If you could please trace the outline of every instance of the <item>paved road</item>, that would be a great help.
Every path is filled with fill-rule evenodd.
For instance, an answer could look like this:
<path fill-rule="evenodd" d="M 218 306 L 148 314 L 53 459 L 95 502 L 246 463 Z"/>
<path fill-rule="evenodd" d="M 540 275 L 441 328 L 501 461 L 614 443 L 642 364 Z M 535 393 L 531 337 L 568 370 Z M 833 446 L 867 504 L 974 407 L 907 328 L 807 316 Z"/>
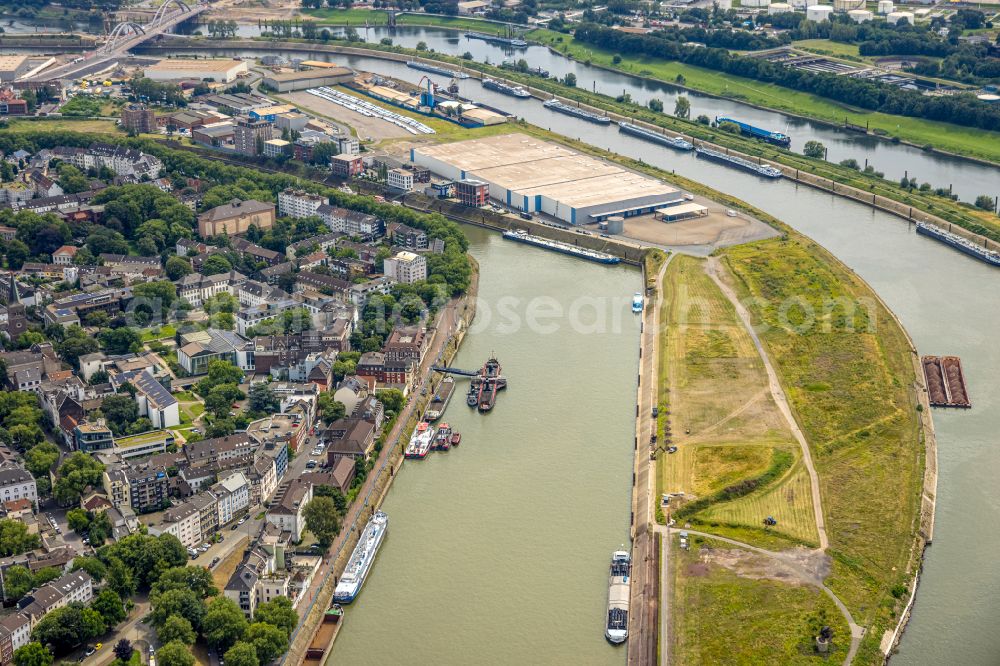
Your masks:
<path fill-rule="evenodd" d="M 398 440 L 403 428 L 414 412 L 416 400 L 420 395 L 424 381 L 447 343 L 455 332 L 458 320 L 458 311 L 464 299 L 452 299 L 439 313 L 428 349 L 417 373 L 419 380 L 385 440 L 385 444 L 369 475 L 358 493 L 359 500 L 352 504 L 343 519 L 344 528 L 325 555 L 320 569 L 314 577 L 311 587 L 304 592 L 306 604 L 298 609 L 303 620 L 308 616 L 308 610 L 322 586 L 330 567 L 352 532 L 362 529 L 376 508 L 361 500 L 369 496 L 378 475 L 376 471 L 382 469 L 394 448 L 398 448 Z M 298 635 L 298 631 L 302 626 L 301 622 L 291 640 L 293 646 L 306 642 L 298 653 L 304 655 L 305 647 L 311 639 L 311 634 L 307 639 Z M 330 600 L 320 599 L 326 605 Z"/>
<path fill-rule="evenodd" d="M 651 666 L 656 663 L 657 636 L 659 632 L 656 620 L 659 603 L 658 586 L 660 579 L 659 553 L 656 547 L 656 535 L 648 529 L 655 520 L 654 505 L 656 466 L 650 459 L 650 440 L 656 429 L 656 420 L 650 415 L 658 400 L 657 382 L 660 310 L 662 303 L 662 289 L 658 287 L 656 301 L 644 308 L 641 340 L 641 353 L 637 391 L 637 401 L 632 534 L 632 573 L 629 624 L 628 663 L 632 666 Z M 674 255 L 669 255 L 655 278 L 657 285 L 662 284 L 662 279 L 668 265 Z"/>
<path fill-rule="evenodd" d="M 720 279 L 718 272 L 719 263 L 717 258 L 711 256 L 706 263 L 706 271 L 723 293 L 733 305 L 744 326 L 751 338 L 765 367 L 768 376 L 769 388 L 775 402 L 800 446 L 804 462 L 809 474 L 810 479 L 815 521 L 819 537 L 820 550 L 825 551 L 829 546 L 825 525 L 818 475 L 814 466 L 809 445 L 793 416 L 785 393 L 780 383 L 771 361 L 753 326 L 750 315 L 731 288 Z"/>

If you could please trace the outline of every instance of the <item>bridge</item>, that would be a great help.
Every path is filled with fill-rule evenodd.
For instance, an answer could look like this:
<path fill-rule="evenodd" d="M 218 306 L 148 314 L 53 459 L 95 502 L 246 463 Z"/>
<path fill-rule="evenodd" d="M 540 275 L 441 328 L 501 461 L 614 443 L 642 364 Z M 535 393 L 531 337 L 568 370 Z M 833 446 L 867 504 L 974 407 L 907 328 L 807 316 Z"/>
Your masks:
<path fill-rule="evenodd" d="M 44 70 L 29 79 L 37 81 L 50 81 L 59 79 L 74 78 L 85 72 L 99 71 L 110 63 L 126 55 L 128 51 L 151 39 L 168 32 L 179 24 L 195 17 L 213 7 L 208 2 L 200 1 L 196 4 L 187 4 L 192 0 L 168 0 L 161 5 L 148 23 L 142 24 L 131 21 L 124 21 L 116 25 L 109 34 L 105 43 L 96 50 L 84 54 L 81 60 L 77 60 L 49 70 Z"/>
<path fill-rule="evenodd" d="M 436 372 L 470 377 L 476 377 L 480 375 L 481 370 L 465 370 L 452 367 L 439 366 L 435 365 L 431 369 Z"/>

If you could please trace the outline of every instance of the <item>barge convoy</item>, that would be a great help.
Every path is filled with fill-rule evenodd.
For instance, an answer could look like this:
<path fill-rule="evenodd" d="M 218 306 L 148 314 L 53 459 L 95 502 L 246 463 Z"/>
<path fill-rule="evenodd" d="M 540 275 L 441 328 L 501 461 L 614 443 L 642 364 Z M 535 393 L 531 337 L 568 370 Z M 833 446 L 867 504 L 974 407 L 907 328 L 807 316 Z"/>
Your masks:
<path fill-rule="evenodd" d="M 594 123 L 604 125 L 608 125 L 611 121 L 610 117 L 601 115 L 587 111 L 583 109 L 565 104 L 553 98 L 543 103 L 543 106 L 554 111 L 579 118 Z"/>
<path fill-rule="evenodd" d="M 960 359 L 955 356 L 923 356 L 922 363 L 927 387 L 929 403 L 933 406 L 967 408 L 971 408 L 971 403 L 969 399 Z"/>
<path fill-rule="evenodd" d="M 531 94 L 524 87 L 509 84 L 505 82 L 489 78 L 485 78 L 481 81 L 484 88 L 519 98 L 530 98 Z"/>
<path fill-rule="evenodd" d="M 469 75 L 464 72 L 453 70 L 440 66 L 414 61 L 407 61 L 406 65 L 413 69 L 437 74 L 457 79 L 468 79 Z"/>
<path fill-rule="evenodd" d="M 503 233 L 503 238 L 535 246 L 603 264 L 617 264 L 621 261 L 619 257 L 606 253 L 579 247 L 568 243 L 552 240 L 529 234 L 523 230 L 511 230 Z"/>
<path fill-rule="evenodd" d="M 501 375 L 501 365 L 495 356 L 491 356 L 485 363 L 477 375 L 472 378 L 467 396 L 467 404 L 471 407 L 477 407 L 480 412 L 488 412 L 494 407 L 498 391 L 507 388 L 507 379 Z"/>
<path fill-rule="evenodd" d="M 689 151 L 694 150 L 694 145 L 680 137 L 670 137 L 627 122 L 622 121 L 618 123 L 620 132 L 638 137 L 646 140 L 655 143 L 678 150 L 685 151 Z"/>
<path fill-rule="evenodd" d="M 388 523 L 388 517 L 383 511 L 377 511 L 365 527 L 345 569 L 336 587 L 333 598 L 334 602 L 341 604 L 351 603 L 357 596 L 373 564 L 375 557 L 387 531 Z"/>
<path fill-rule="evenodd" d="M 612 644 L 621 644 L 628 638 L 628 617 L 630 597 L 631 560 L 630 555 L 626 550 L 613 552 L 610 568 L 607 617 L 606 626 L 606 637 Z"/>
<path fill-rule="evenodd" d="M 758 164 L 749 160 L 702 147 L 695 148 L 696 156 L 730 165 L 741 169 L 749 171 L 768 178 L 776 179 L 782 177 L 783 174 L 781 170 L 773 166 L 762 164 Z"/>
<path fill-rule="evenodd" d="M 928 236 L 948 245 L 957 250 L 994 266 L 1000 266 L 1000 253 L 992 251 L 958 235 L 935 226 L 921 222 L 916 222 L 916 233 Z"/>
<path fill-rule="evenodd" d="M 717 126 L 726 123 L 731 123 L 739 127 L 742 134 L 749 137 L 760 139 L 772 144 L 787 148 L 791 142 L 791 138 L 785 134 L 756 127 L 752 125 L 726 117 L 716 117 Z"/>

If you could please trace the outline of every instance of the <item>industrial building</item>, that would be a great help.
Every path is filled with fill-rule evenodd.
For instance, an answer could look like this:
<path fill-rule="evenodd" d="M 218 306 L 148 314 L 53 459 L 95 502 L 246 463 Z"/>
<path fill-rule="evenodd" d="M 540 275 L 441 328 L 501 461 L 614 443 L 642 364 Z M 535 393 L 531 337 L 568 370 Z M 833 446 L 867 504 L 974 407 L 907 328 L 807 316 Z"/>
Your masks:
<path fill-rule="evenodd" d="M 683 195 L 673 186 L 612 164 L 586 156 L 559 145 L 543 141 L 521 134 L 511 134 L 411 149 L 412 162 L 448 179 L 458 182 L 473 179 L 487 184 L 490 198 L 501 201 L 514 210 L 543 213 L 572 224 L 583 224 L 601 221 L 612 216 L 628 217 L 648 213 L 683 200 Z"/>
<path fill-rule="evenodd" d="M 5 83 L 9 83 L 23 75 L 28 71 L 28 55 L 2 55 L 0 58 L 0 82 Z"/>
<path fill-rule="evenodd" d="M 144 69 L 144 74 L 147 78 L 157 81 L 165 81 L 191 79 L 202 80 L 210 79 L 217 82 L 230 83 L 241 75 L 248 73 L 248 67 L 245 61 L 230 59 L 164 59 Z"/>
<path fill-rule="evenodd" d="M 336 66 L 323 69 L 296 71 L 265 75 L 262 80 L 263 85 L 277 92 L 285 92 L 301 90 L 318 87 L 337 85 L 352 81 L 354 77 L 353 71 L 348 68 Z"/>

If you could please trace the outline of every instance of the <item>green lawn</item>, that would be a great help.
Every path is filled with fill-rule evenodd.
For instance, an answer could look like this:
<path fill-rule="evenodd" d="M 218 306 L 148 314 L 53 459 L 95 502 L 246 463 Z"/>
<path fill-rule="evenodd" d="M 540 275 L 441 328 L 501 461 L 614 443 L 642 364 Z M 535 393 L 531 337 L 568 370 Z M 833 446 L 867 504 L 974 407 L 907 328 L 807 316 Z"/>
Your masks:
<path fill-rule="evenodd" d="M 672 538 L 669 574 L 673 596 L 671 619 L 671 660 L 678 664 L 712 664 L 729 665 L 842 663 L 850 643 L 850 632 L 845 619 L 827 595 L 817 588 L 769 578 L 757 578 L 749 572 L 756 566 L 766 566 L 768 560 L 724 543 L 693 537 L 690 551 L 679 549 L 676 535 Z M 815 653 L 811 625 L 817 623 L 833 628 L 832 650 L 826 660 Z M 735 571 L 720 564 L 720 557 L 735 564 Z"/>
<path fill-rule="evenodd" d="M 835 56 L 860 58 L 858 45 L 837 42 L 827 39 L 810 39 L 808 40 L 801 40 L 793 42 L 793 46 L 805 50 L 822 54 Z"/>
<path fill-rule="evenodd" d="M 503 28 L 505 24 L 481 19 L 435 16 L 420 14 L 402 14 L 397 16 L 397 25 L 432 26 L 458 30 L 471 30 L 494 33 Z M 356 26 L 373 25 L 386 25 L 388 20 L 386 12 L 357 9 L 302 9 L 303 16 L 317 19 L 321 23 L 331 25 L 349 25 Z"/>
<path fill-rule="evenodd" d="M 156 340 L 170 339 L 174 338 L 176 331 L 175 326 L 168 324 L 161 327 L 157 327 L 146 329 L 141 332 L 141 338 L 143 342 L 148 342 Z"/>
<path fill-rule="evenodd" d="M 712 94 L 744 101 L 757 105 L 839 124 L 845 121 L 870 128 L 919 145 L 931 145 L 939 149 L 1000 162 L 1000 134 L 946 123 L 881 113 L 863 112 L 822 97 L 715 71 L 659 59 L 624 56 L 618 65 L 613 64 L 614 53 L 577 42 L 570 36 L 544 29 L 528 32 L 528 39 L 540 42 L 576 59 L 633 74 L 675 83 L 677 75 L 683 75 L 687 87 Z"/>

